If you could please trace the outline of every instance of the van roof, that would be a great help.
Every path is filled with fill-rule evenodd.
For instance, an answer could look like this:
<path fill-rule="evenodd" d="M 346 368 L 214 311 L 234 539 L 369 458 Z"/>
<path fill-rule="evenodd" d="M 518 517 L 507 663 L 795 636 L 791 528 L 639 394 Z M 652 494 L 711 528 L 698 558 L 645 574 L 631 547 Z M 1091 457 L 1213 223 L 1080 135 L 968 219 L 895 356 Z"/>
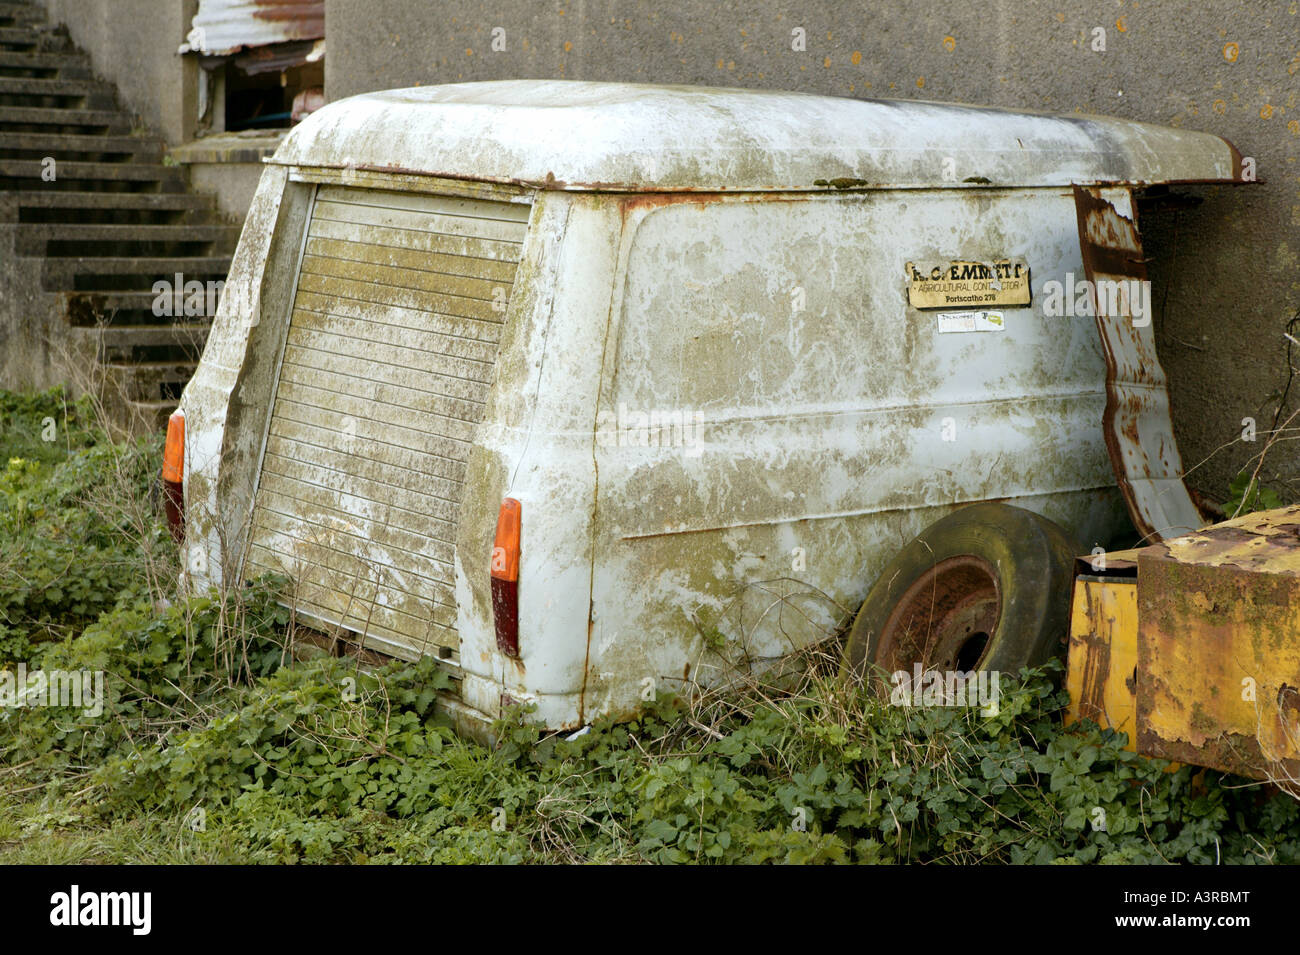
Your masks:
<path fill-rule="evenodd" d="M 816 191 L 829 188 L 894 188 L 1066 186 L 1070 184 L 1212 182 L 1235 181 L 1241 158 L 1231 143 L 1214 135 L 1106 117 L 1039 114 L 917 101 L 868 100 L 772 91 L 546 80 L 520 80 L 419 87 L 363 94 L 321 107 L 291 132 L 269 162 L 303 166 L 370 169 L 578 191 Z"/>

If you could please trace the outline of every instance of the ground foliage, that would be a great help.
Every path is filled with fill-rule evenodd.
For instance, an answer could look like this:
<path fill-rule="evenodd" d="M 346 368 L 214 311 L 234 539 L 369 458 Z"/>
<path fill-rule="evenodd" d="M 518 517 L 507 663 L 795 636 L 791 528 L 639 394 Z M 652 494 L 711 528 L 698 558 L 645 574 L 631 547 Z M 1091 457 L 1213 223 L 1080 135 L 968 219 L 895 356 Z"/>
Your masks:
<path fill-rule="evenodd" d="M 290 615 L 274 600 L 280 582 L 267 578 L 236 594 L 175 594 L 175 553 L 149 502 L 160 442 L 116 443 L 90 424 L 90 410 L 55 393 L 0 397 L 0 667 L 104 673 L 103 713 L 73 707 L 0 708 L 0 862 L 462 863 L 479 862 L 977 863 L 1300 862 L 1300 803 L 1288 796 L 1223 774 L 1145 760 L 1123 750 L 1123 737 L 1092 725 L 1063 728 L 1059 663 L 1005 682 L 997 710 L 895 706 L 841 683 L 832 663 L 811 654 L 799 683 L 779 690 L 753 681 L 691 701 L 662 696 L 635 722 L 596 725 L 583 734 L 539 734 L 519 711 L 498 723 L 491 748 L 461 739 L 448 727 L 437 695 L 450 684 L 432 660 L 365 671 L 352 659 L 320 654 L 293 662 Z M 58 440 L 42 438 L 41 421 L 57 421 Z"/>

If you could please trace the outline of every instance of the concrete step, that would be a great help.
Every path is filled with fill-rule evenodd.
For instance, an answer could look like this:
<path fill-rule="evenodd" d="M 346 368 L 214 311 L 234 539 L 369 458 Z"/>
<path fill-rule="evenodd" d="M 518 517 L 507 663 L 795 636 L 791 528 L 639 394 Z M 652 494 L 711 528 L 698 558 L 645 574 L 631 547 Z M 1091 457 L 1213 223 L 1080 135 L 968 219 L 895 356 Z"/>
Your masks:
<path fill-rule="evenodd" d="M 0 193 L 110 192 L 125 193 L 173 193 L 187 189 L 186 170 L 182 167 L 124 162 L 108 163 L 57 162 L 52 167 L 54 179 L 48 180 L 41 176 L 47 167 L 41 161 L 25 160 L 7 160 L 0 163 Z"/>
<path fill-rule="evenodd" d="M 164 146 L 161 140 L 134 136 L 84 135 L 55 132 L 17 132 L 0 130 L 0 157 L 27 158 L 53 156 L 60 160 L 93 161 L 104 161 L 102 157 L 111 156 L 130 157 L 136 161 L 161 164 Z"/>
<path fill-rule="evenodd" d="M 20 255 L 79 256 L 84 258 L 113 257 L 134 254 L 163 257 L 192 255 L 211 251 L 210 246 L 233 247 L 238 237 L 238 227 L 226 225 L 196 225 L 32 223 L 20 226 L 14 240 L 15 252 Z"/>
<path fill-rule="evenodd" d="M 6 49 L 17 51 L 53 51 L 70 45 L 65 32 L 44 23 L 30 21 L 19 25 L 0 26 L 0 50 Z"/>
<path fill-rule="evenodd" d="M 219 297 L 215 290 L 210 296 L 206 292 L 189 302 L 179 301 L 171 294 L 158 295 L 151 291 L 108 291 L 102 290 L 65 292 L 70 323 L 78 327 L 92 327 L 102 325 L 151 326 L 178 323 L 190 325 L 210 322 L 216 313 Z M 190 308 L 191 314 L 183 313 L 186 307 Z"/>
<path fill-rule="evenodd" d="M 69 190 L 60 192 L 20 193 L 6 197 L 10 204 L 19 209 L 64 208 L 80 210 L 122 208 L 166 210 L 199 209 L 216 210 L 215 199 L 208 194 L 185 192 L 126 193 L 97 191 L 80 192 Z"/>
<path fill-rule="evenodd" d="M 195 370 L 196 362 L 143 361 L 136 363 L 112 362 L 101 365 L 108 391 L 125 401 L 150 405 L 166 405 L 164 417 L 175 409 L 180 392 Z"/>
<path fill-rule="evenodd" d="M 128 134 L 132 128 L 127 113 L 112 109 L 54 109 L 5 105 L 0 105 L 0 130 L 41 130 L 52 127 L 71 132 L 89 131 L 120 135 Z"/>
<path fill-rule="evenodd" d="M 0 222 L 116 224 L 224 224 L 211 196 L 184 192 L 82 192 L 70 190 L 27 190 L 0 194 Z"/>
<path fill-rule="evenodd" d="M 170 323 L 174 320 L 189 323 L 209 321 L 215 312 L 220 289 L 214 287 L 211 296 L 205 286 L 203 296 L 195 298 L 190 307 L 196 314 L 181 314 L 187 303 L 171 294 L 140 290 L 84 289 L 65 292 L 70 302 L 78 302 L 78 313 L 84 317 L 93 312 L 111 322 L 114 315 L 129 313 L 139 318 L 128 324 Z M 88 321 L 77 321 L 78 326 L 99 324 L 99 317 Z M 166 280 L 174 282 L 174 274 Z"/>
<path fill-rule="evenodd" d="M 8 25 L 0 27 L 0 48 L 11 49 L 28 49 L 38 47 L 42 39 L 41 31 L 31 29 L 28 25 L 19 26 Z"/>
<path fill-rule="evenodd" d="M 38 7 L 20 3 L 0 3 L 0 27 L 20 29 L 43 24 L 46 19 L 45 12 Z"/>
<path fill-rule="evenodd" d="M 171 181 L 183 184 L 185 174 L 182 168 L 169 165 L 130 162 L 93 162 L 59 161 L 55 155 L 54 174 L 56 180 L 69 181 L 124 180 L 158 182 Z M 13 160 L 5 162 L 3 172 L 6 178 L 20 179 L 29 178 L 44 182 L 42 174 L 47 166 L 40 160 Z"/>
<path fill-rule="evenodd" d="M 162 280 L 175 284 L 178 272 L 182 277 L 181 284 L 196 280 L 206 283 L 210 281 L 225 281 L 229 270 L 230 256 L 192 256 L 181 257 L 64 258 L 44 260 L 42 267 L 42 286 L 51 291 L 82 291 L 90 289 L 121 291 L 152 289 L 155 282 Z"/>
<path fill-rule="evenodd" d="M 201 354 L 210 323 L 196 323 L 189 325 L 108 325 L 87 331 L 99 344 L 100 364 L 113 363 L 166 362 L 182 363 L 196 362 Z"/>
<path fill-rule="evenodd" d="M 66 49 L 29 52 L 13 51 L 0 51 L 0 66 L 46 68 L 91 67 L 91 61 L 88 53 L 69 45 Z"/>
<path fill-rule="evenodd" d="M 69 79 L 94 78 L 89 57 L 82 53 L 70 51 L 66 52 L 20 52 L 0 50 L 0 76 L 32 76 L 55 77 Z"/>
<path fill-rule="evenodd" d="M 148 327 L 152 328 L 178 326 L 190 328 L 207 327 L 216 311 L 217 296 L 197 298 L 193 301 L 191 310 L 194 314 L 182 314 L 183 302 L 179 302 L 171 295 L 157 295 L 149 291 L 79 290 L 58 292 L 65 298 L 69 323 L 80 328 L 107 326 Z"/>
<path fill-rule="evenodd" d="M 71 324 L 78 327 L 110 326 L 114 325 L 135 326 L 171 323 L 171 316 L 154 314 L 153 306 L 156 298 L 151 292 L 112 292 L 87 290 L 66 293 L 68 318 Z"/>
<path fill-rule="evenodd" d="M 52 78 L 0 76 L 0 94 L 15 94 L 45 96 L 85 96 L 93 93 L 106 94 L 111 98 L 116 94 L 112 86 L 94 79 L 73 79 L 58 77 Z"/>
<path fill-rule="evenodd" d="M 183 178 L 159 182 L 146 179 L 116 179 L 108 180 L 66 179 L 61 177 L 54 181 L 47 181 L 29 176 L 21 178 L 5 178 L 6 163 L 0 160 L 0 203 L 7 194 L 11 198 L 27 198 L 34 194 L 51 194 L 61 192 L 96 192 L 126 194 L 169 194 L 183 192 L 188 187 Z"/>
<path fill-rule="evenodd" d="M 111 109 L 116 106 L 115 90 L 111 86 L 92 79 L 80 79 L 0 76 L 0 103 L 18 106 L 27 105 L 60 108 Z M 30 98 L 40 101 L 27 103 Z"/>

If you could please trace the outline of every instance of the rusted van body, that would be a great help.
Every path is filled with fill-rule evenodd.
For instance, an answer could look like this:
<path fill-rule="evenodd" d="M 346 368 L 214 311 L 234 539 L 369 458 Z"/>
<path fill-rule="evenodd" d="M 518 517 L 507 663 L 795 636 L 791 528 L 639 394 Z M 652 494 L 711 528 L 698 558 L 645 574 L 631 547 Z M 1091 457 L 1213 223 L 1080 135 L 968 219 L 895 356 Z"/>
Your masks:
<path fill-rule="evenodd" d="M 894 552 L 932 521 L 962 504 L 1001 499 L 1067 527 L 1084 553 L 1131 529 L 1105 437 L 1108 360 L 1091 313 L 1051 314 L 1046 287 L 1084 279 L 1075 186 L 1102 190 L 1132 219 L 1129 191 L 1174 182 L 1235 181 L 1240 157 L 1219 137 L 1117 120 L 764 92 L 565 82 L 498 82 L 409 89 L 360 96 L 323 107 L 289 134 L 262 176 L 200 368 L 183 395 L 185 563 L 191 585 L 220 585 L 275 570 L 295 582 L 287 598 L 304 620 L 396 657 L 437 656 L 457 680 L 452 709 L 469 722 L 492 719 L 511 701 L 534 705 L 537 720 L 559 729 L 634 710 L 651 691 L 722 678 L 728 666 L 769 661 L 836 631 Z M 517 577 L 494 611 L 492 560 L 504 500 L 518 501 Z"/>

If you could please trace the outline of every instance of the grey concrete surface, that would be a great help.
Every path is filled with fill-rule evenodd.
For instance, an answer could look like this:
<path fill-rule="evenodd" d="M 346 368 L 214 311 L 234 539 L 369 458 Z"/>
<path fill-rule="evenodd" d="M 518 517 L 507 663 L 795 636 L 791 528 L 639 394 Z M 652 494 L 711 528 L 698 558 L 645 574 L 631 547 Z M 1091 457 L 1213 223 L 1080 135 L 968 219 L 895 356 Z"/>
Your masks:
<path fill-rule="evenodd" d="M 209 135 L 170 150 L 173 160 L 188 168 L 191 187 L 196 191 L 215 196 L 221 211 L 235 222 L 242 222 L 246 216 L 264 169 L 263 159 L 273 154 L 286 133 L 278 129 L 271 131 L 249 131 Z"/>
<path fill-rule="evenodd" d="M 662 3 L 638 2 L 432 2 L 428 0 L 327 0 L 326 94 L 332 100 L 368 90 L 473 80 L 543 77 L 790 89 L 845 96 L 928 99 L 1070 113 L 1100 113 L 1213 132 L 1228 138 L 1256 162 L 1260 186 L 1200 188 L 1205 203 L 1193 210 L 1148 217 L 1143 223 L 1157 303 L 1161 357 L 1170 379 L 1176 427 L 1191 485 L 1213 499 L 1224 499 L 1229 479 L 1261 449 L 1287 375 L 1284 329 L 1300 305 L 1300 12 L 1294 0 L 1180 2 L 1161 0 L 936 2 Z M 1290 499 L 1300 499 L 1300 455 L 1293 440 L 1271 449 L 1262 473 Z M 1244 418 L 1254 418 L 1259 437 L 1253 444 L 1240 441 Z M 1300 407 L 1299 380 L 1291 389 L 1290 411 Z"/>
<path fill-rule="evenodd" d="M 75 396 L 86 392 L 91 385 L 90 370 L 94 368 L 96 352 L 93 330 L 70 327 L 67 321 L 67 306 L 59 294 L 48 292 L 41 287 L 39 259 L 16 260 L 13 267 L 0 268 L 0 384 L 11 389 L 44 389 L 63 383 Z M 6 208 L 9 198 L 0 194 L 0 250 L 13 249 L 18 227 L 12 221 L 17 217 Z"/>
<path fill-rule="evenodd" d="M 124 106 L 140 117 L 143 123 L 174 146 L 192 137 L 196 123 L 198 65 L 194 58 L 177 55 L 197 6 L 197 0 L 38 0 L 46 10 L 51 23 L 65 24 L 73 41 L 90 55 L 95 73 L 116 85 Z"/>

